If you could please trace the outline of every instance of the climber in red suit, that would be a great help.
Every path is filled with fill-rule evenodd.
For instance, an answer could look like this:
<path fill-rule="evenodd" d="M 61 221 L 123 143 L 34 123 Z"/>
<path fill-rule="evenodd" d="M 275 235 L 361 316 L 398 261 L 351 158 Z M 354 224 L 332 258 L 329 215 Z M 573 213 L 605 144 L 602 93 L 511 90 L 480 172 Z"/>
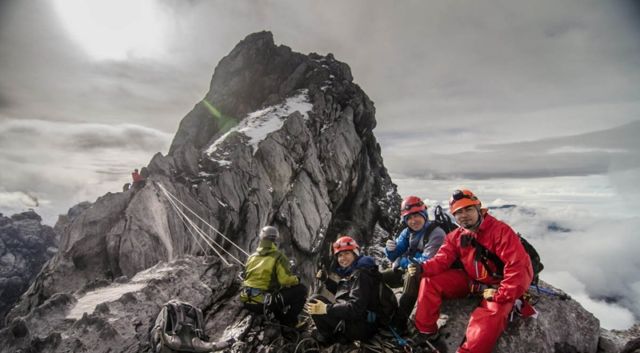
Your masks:
<path fill-rule="evenodd" d="M 450 211 L 454 216 L 460 227 L 447 235 L 443 244 L 435 256 L 424 263 L 421 268 L 422 276 L 415 319 L 415 325 L 419 332 L 417 340 L 432 340 L 437 337 L 438 331 L 437 322 L 443 298 L 461 298 L 470 295 L 474 288 L 483 288 L 481 302 L 471 315 L 463 344 L 458 349 L 457 353 L 490 353 L 507 325 L 508 317 L 516 300 L 523 296 L 532 281 L 533 271 L 530 258 L 521 243 L 517 234 L 506 224 L 489 215 L 486 209 L 482 209 L 480 200 L 469 190 L 456 190 L 450 201 Z M 492 262 L 476 258 L 477 246 L 473 244 L 479 244 L 497 256 L 505 264 L 501 275 Z M 451 266 L 458 258 L 462 264 L 464 269 L 452 269 Z"/>
<path fill-rule="evenodd" d="M 134 169 L 134 172 L 131 173 L 133 182 L 134 184 L 139 182 L 143 180 L 143 178 L 139 173 L 138 169 Z"/>

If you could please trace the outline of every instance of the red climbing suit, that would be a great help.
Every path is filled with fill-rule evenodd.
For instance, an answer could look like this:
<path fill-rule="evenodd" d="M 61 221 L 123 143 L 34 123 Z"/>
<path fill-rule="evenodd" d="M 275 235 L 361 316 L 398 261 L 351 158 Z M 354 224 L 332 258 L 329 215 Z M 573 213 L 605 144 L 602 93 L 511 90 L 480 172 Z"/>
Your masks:
<path fill-rule="evenodd" d="M 131 173 L 132 177 L 133 183 L 135 183 L 139 182 L 143 180 L 143 178 L 136 169 L 135 171 Z"/>
<path fill-rule="evenodd" d="M 484 218 L 477 232 L 472 232 L 461 227 L 447 235 L 443 244 L 435 256 L 423 264 L 423 272 L 417 304 L 415 323 L 419 331 L 426 333 L 436 332 L 442 298 L 459 298 L 467 296 L 470 292 L 470 286 L 474 281 L 498 287 L 492 301 L 483 300 L 471 315 L 466 334 L 466 340 L 459 348 L 458 353 L 490 353 L 499 337 L 506 327 L 508 316 L 512 309 L 515 301 L 525 293 L 532 280 L 533 272 L 530 260 L 516 233 L 506 224 L 494 218 L 484 210 Z M 491 276 L 481 262 L 475 260 L 475 247 L 462 240 L 466 236 L 472 236 L 483 246 L 498 256 L 504 263 L 503 278 L 499 279 Z M 460 259 L 464 267 L 463 270 L 450 268 L 456 259 Z"/>

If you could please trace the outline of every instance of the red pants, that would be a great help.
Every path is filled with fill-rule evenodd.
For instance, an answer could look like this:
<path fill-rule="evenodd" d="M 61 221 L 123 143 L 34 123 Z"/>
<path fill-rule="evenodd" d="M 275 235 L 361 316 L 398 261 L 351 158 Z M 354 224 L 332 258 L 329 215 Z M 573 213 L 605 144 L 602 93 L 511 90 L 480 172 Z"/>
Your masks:
<path fill-rule="evenodd" d="M 437 331 L 436 323 L 440 313 L 440 308 L 443 298 L 448 299 L 466 297 L 470 292 L 471 279 L 463 270 L 451 269 L 432 277 L 422 277 L 417 303 L 415 322 L 416 328 L 422 333 L 433 333 Z M 481 304 L 472 312 L 467 329 L 465 342 L 458 348 L 458 353 L 491 353 L 498 339 L 506 327 L 509 315 L 514 304 L 513 302 L 503 303 L 498 303 L 482 300 Z"/>

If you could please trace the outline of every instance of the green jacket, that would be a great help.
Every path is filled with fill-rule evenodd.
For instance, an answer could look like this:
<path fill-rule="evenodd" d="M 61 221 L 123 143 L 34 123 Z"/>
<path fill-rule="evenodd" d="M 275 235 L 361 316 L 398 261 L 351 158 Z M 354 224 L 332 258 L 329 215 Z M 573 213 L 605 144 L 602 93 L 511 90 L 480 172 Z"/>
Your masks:
<path fill-rule="evenodd" d="M 299 278 L 291 273 L 289 262 L 286 256 L 278 250 L 273 242 L 269 240 L 262 240 L 259 245 L 255 253 L 250 256 L 245 266 L 245 273 L 243 285 L 243 289 L 241 292 L 241 301 L 245 302 L 249 301 L 263 303 L 263 292 L 272 292 L 284 287 L 296 286 L 299 282 Z"/>

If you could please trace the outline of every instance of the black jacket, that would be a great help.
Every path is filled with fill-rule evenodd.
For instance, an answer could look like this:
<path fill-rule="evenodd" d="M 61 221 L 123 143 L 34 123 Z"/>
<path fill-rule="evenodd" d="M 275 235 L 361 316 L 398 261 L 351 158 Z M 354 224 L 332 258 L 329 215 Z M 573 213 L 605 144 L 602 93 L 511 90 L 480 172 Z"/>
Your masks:
<path fill-rule="evenodd" d="M 362 320 L 367 318 L 367 311 L 374 311 L 378 303 L 378 287 L 380 279 L 380 275 L 374 260 L 368 256 L 361 256 L 355 261 L 353 272 L 349 275 L 341 278 L 336 287 L 327 283 L 327 289 L 335 288 L 335 303 L 327 306 L 327 314 L 341 319 L 350 320 Z"/>

